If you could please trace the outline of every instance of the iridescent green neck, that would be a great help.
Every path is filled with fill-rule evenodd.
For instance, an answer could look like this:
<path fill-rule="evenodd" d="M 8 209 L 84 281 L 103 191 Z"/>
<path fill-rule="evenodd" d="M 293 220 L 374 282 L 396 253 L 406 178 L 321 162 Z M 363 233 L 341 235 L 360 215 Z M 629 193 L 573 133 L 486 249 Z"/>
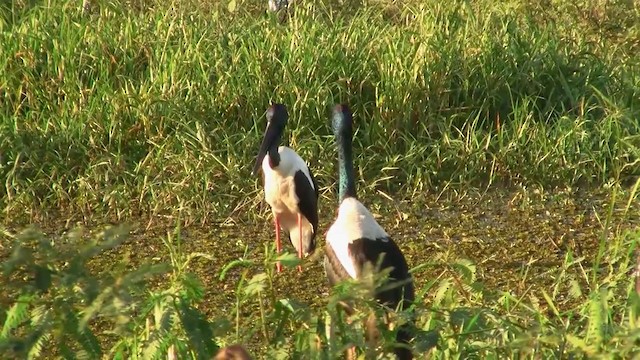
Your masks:
<path fill-rule="evenodd" d="M 341 202 L 346 198 L 351 197 L 356 198 L 355 175 L 353 166 L 352 149 L 352 140 L 342 135 L 338 135 L 336 138 L 338 146 L 339 185 L 339 201 Z"/>

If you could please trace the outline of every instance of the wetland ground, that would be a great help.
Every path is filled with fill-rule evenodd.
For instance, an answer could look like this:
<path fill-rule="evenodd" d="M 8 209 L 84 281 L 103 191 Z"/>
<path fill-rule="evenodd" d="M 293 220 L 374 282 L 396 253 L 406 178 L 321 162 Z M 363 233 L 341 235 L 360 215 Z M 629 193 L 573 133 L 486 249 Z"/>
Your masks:
<path fill-rule="evenodd" d="M 381 224 L 400 245 L 411 267 L 416 268 L 414 276 L 417 289 L 423 291 L 431 281 L 457 276 L 451 265 L 461 260 L 469 260 L 475 267 L 475 284 L 481 284 L 493 294 L 507 293 L 515 298 L 539 301 L 540 311 L 549 312 L 551 306 L 562 314 L 572 314 L 581 306 L 580 299 L 570 295 L 572 279 L 589 289 L 590 271 L 606 272 L 607 260 L 598 260 L 600 246 L 640 227 L 640 215 L 636 210 L 638 203 L 620 194 L 616 201 L 609 190 L 557 190 L 553 192 L 520 188 L 516 189 L 495 189 L 458 198 L 424 194 L 402 202 L 384 198 L 366 201 Z M 195 253 L 210 255 L 193 259 L 185 269 L 201 281 L 203 296 L 196 308 L 208 318 L 232 322 L 237 310 L 239 326 L 256 332 L 256 319 L 260 317 L 260 306 L 249 301 L 240 308 L 236 302 L 244 290 L 239 279 L 263 273 L 266 266 L 273 268 L 273 262 L 265 263 L 265 251 L 273 252 L 273 229 L 269 213 L 256 217 L 236 216 L 234 222 L 219 222 L 215 224 L 194 224 L 178 227 L 170 222 L 133 221 L 129 236 L 122 244 L 91 259 L 87 265 L 88 271 L 98 274 L 114 273 L 114 265 L 132 272 L 147 263 L 176 263 Z M 308 305 L 311 311 L 320 311 L 327 306 L 331 293 L 326 281 L 321 261 L 324 229 L 328 227 L 334 210 L 331 206 L 332 199 L 325 196 L 321 213 L 321 231 L 318 251 L 303 263 L 304 273 L 298 273 L 294 266 L 272 277 L 268 291 L 270 297 Z M 260 337 L 226 333 L 230 342 L 242 341 L 256 354 L 267 354 L 269 349 Z M 113 346 L 113 338 L 109 334 L 109 322 L 103 325 L 98 320 L 93 327 L 105 347 Z M 148 288 L 158 291 L 166 287 L 173 275 L 169 273 L 152 280 Z M 50 239 L 62 239 L 65 225 L 48 223 Z M 437 294 L 426 290 L 420 306 L 428 312 Z M 239 259 L 253 265 L 226 270 L 225 266 Z M 85 238 L 103 227 L 94 224 L 81 230 Z M 553 304 L 543 303 L 543 291 L 553 295 Z M 481 306 L 492 307 L 492 301 L 480 301 Z M 634 277 L 630 269 L 627 277 Z"/>
<path fill-rule="evenodd" d="M 360 196 L 405 252 L 418 284 L 417 353 L 436 359 L 499 358 L 629 357 L 638 353 L 640 303 L 632 274 L 637 259 L 640 156 L 640 8 L 632 1 L 416 1 L 347 1 L 325 0 L 297 2 L 286 17 L 266 13 L 264 0 L 197 2 L 190 0 L 92 0 L 88 12 L 75 0 L 50 2 L 14 0 L 0 5 L 0 184 L 2 276 L 0 349 L 18 357 L 113 358 L 209 358 L 219 345 L 244 341 L 259 358 L 335 358 L 347 344 L 364 345 L 356 326 L 342 327 L 330 349 L 320 349 L 328 319 L 338 317 L 335 302 L 362 290 L 355 283 L 329 290 L 320 265 L 321 251 L 304 263 L 308 271 L 273 275 L 273 228 L 258 179 L 249 175 L 264 127 L 264 111 L 272 101 L 286 104 L 291 114 L 284 140 L 308 162 L 321 186 L 321 233 L 335 215 L 335 148 L 329 127 L 329 110 L 335 103 L 349 102 L 355 117 L 354 159 Z M 360 315 L 377 308 L 364 303 Z M 33 224 L 44 232 L 21 231 Z M 117 224 L 130 224 L 124 237 Z"/>
<path fill-rule="evenodd" d="M 576 258 L 583 258 L 582 265 L 589 270 L 597 254 L 601 238 L 640 227 L 640 214 L 636 211 L 625 211 L 627 199 L 620 199 L 617 203 L 607 231 L 605 221 L 611 200 L 609 192 L 584 191 L 549 193 L 522 189 L 518 190 L 495 190 L 457 200 L 421 195 L 409 201 L 396 201 L 381 199 L 371 202 L 371 207 L 379 222 L 401 246 L 411 267 L 434 262 L 433 269 L 415 276 L 418 286 L 442 272 L 437 264 L 461 258 L 469 259 L 477 264 L 479 280 L 495 290 L 512 292 L 518 296 L 551 286 L 558 269 L 562 267 L 567 253 L 572 252 Z M 119 247 L 95 260 L 92 266 L 98 270 L 125 259 L 134 267 L 150 260 L 157 262 L 171 262 L 170 255 L 162 239 L 169 240 L 185 254 L 196 253 L 210 254 L 213 258 L 193 262 L 190 269 L 202 279 L 207 289 L 207 296 L 201 307 L 208 315 L 219 316 L 230 310 L 223 305 L 232 306 L 239 271 L 231 271 L 224 281 L 220 281 L 220 274 L 226 264 L 242 258 L 262 265 L 267 244 L 273 252 L 274 235 L 270 213 L 261 218 L 253 220 L 241 219 L 235 224 L 193 225 L 179 228 L 179 241 L 172 223 L 146 228 L 145 223 L 133 228 L 130 238 Z M 324 304 L 326 299 L 310 289 L 321 290 L 321 294 L 327 296 L 329 292 L 321 261 L 324 232 L 330 224 L 335 209 L 330 208 L 329 199 L 325 199 L 321 220 L 321 233 L 318 238 L 320 248 L 317 254 L 304 263 L 305 270 L 303 274 L 288 268 L 274 283 L 277 296 L 290 296 L 312 304 Z M 285 250 L 292 252 L 290 244 L 285 243 Z"/>

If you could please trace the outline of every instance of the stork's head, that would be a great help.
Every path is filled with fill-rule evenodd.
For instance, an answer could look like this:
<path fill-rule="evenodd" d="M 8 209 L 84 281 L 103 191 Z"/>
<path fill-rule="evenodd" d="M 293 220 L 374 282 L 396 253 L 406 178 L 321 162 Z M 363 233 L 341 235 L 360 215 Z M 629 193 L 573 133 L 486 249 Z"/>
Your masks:
<path fill-rule="evenodd" d="M 345 138 L 351 138 L 352 134 L 352 116 L 351 112 L 349 108 L 346 104 L 335 105 L 333 112 L 332 121 L 332 127 L 334 134 L 336 138 L 340 137 Z"/>
<path fill-rule="evenodd" d="M 277 152 L 278 146 L 288 120 L 288 113 L 285 105 L 276 103 L 269 107 L 266 114 L 267 122 L 267 126 L 252 173 L 257 174 L 266 155 L 270 152 Z"/>
<path fill-rule="evenodd" d="M 275 127 L 283 131 L 287 123 L 288 119 L 288 112 L 286 107 L 284 104 L 276 103 L 271 105 L 268 109 L 266 114 L 267 122 L 267 131 L 271 127 Z"/>

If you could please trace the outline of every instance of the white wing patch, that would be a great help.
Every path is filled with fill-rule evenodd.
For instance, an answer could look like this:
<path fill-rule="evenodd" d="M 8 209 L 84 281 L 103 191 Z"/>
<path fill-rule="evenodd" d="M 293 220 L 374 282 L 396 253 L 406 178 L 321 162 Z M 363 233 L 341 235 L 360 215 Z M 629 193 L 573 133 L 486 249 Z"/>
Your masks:
<path fill-rule="evenodd" d="M 389 237 L 384 230 L 376 221 L 373 216 L 365 206 L 356 199 L 352 198 L 346 198 L 341 204 L 338 211 L 338 215 L 336 219 L 329 229 L 326 236 L 327 243 L 331 246 L 339 260 L 347 272 L 352 278 L 356 278 L 356 270 L 351 256 L 347 246 L 355 240 L 365 238 L 373 240 L 383 238 L 385 239 Z"/>

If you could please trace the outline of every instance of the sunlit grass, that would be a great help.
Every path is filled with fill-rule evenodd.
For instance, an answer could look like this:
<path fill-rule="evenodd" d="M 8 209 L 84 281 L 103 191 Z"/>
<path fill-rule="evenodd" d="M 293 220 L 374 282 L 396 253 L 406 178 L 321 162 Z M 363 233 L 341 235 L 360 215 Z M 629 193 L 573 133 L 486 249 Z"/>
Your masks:
<path fill-rule="evenodd" d="M 313 293 L 313 302 L 302 300 L 292 293 L 298 280 L 295 254 L 287 253 L 276 259 L 272 246 L 265 246 L 262 260 L 247 251 L 238 259 L 220 268 L 214 254 L 185 251 L 180 227 L 162 238 L 162 248 L 166 253 L 169 267 L 148 259 L 138 268 L 127 268 L 124 263 L 109 269 L 98 269 L 87 266 L 93 257 L 99 257 L 127 240 L 128 228 L 114 227 L 90 236 L 77 230 L 60 237 L 47 237 L 32 229 L 2 238 L 12 242 L 12 255 L 3 262 L 2 282 L 6 284 L 2 302 L 7 305 L 0 334 L 0 350 L 10 356 L 38 358 L 51 354 L 136 359 L 172 355 L 181 358 L 208 358 L 221 346 L 237 343 L 243 344 L 258 358 L 290 358 L 329 359 L 338 358 L 348 346 L 354 345 L 364 352 L 366 348 L 361 327 L 370 311 L 380 314 L 380 310 L 363 296 L 369 292 L 366 284 L 339 284 L 325 297 L 318 288 L 300 285 Z M 638 312 L 640 299 L 636 287 L 637 246 L 640 235 L 637 230 L 626 228 L 630 207 L 625 207 L 622 216 L 614 219 L 611 212 L 602 214 L 603 224 L 600 251 L 596 257 L 588 257 L 573 248 L 566 248 L 564 260 L 556 266 L 549 266 L 545 275 L 551 282 L 543 286 L 534 285 L 528 274 L 530 264 L 523 264 L 519 277 L 525 290 L 507 290 L 490 287 L 481 278 L 484 265 L 441 251 L 424 257 L 411 269 L 417 287 L 414 311 L 416 315 L 414 348 L 416 355 L 437 359 L 465 358 L 558 358 L 586 356 L 590 358 L 627 357 L 638 352 Z M 234 301 L 216 304 L 215 316 L 207 318 L 202 307 L 212 292 L 226 291 Z M 347 323 L 337 303 L 345 300 L 354 301 L 358 310 Z M 202 279 L 192 271 L 196 260 L 212 268 L 212 279 Z M 384 330 L 376 353 L 383 353 L 393 341 L 394 331 Z M 278 258 L 287 266 L 284 273 L 276 275 L 274 264 Z M 287 281 L 286 289 L 277 289 L 276 281 Z M 408 314 L 400 313 L 395 321 L 405 321 Z M 628 203 L 636 194 L 631 193 L 622 200 Z M 214 283 L 215 289 L 207 289 L 205 283 Z M 617 194 L 611 196 L 612 209 Z"/>
<path fill-rule="evenodd" d="M 0 349 L 14 356 L 53 354 L 71 357 L 146 358 L 176 353 L 178 358 L 209 357 L 220 344 L 243 343 L 259 358 L 335 358 L 350 344 L 365 346 L 359 326 L 372 305 L 364 301 L 349 327 L 335 307 L 338 300 L 360 293 L 357 286 L 339 286 L 328 295 L 312 293 L 313 300 L 296 298 L 304 288 L 321 289 L 325 278 L 302 278 L 295 286 L 273 273 L 274 249 L 261 243 L 271 227 L 258 180 L 249 175 L 264 126 L 264 111 L 272 100 L 287 104 L 291 117 L 285 138 L 310 165 L 321 187 L 321 224 L 330 222 L 334 207 L 335 151 L 328 124 L 329 109 L 337 102 L 348 102 L 356 113 L 355 158 L 361 197 L 402 246 L 413 268 L 418 293 L 416 353 L 434 358 L 626 358 L 638 352 L 638 299 L 633 272 L 636 263 L 638 178 L 640 168 L 640 7 L 629 1 L 383 1 L 301 1 L 284 24 L 264 12 L 266 1 L 200 2 L 188 0 L 92 1 L 92 11 L 84 15 L 81 1 L 14 1 L 0 5 L 0 200 L 3 222 L 12 228 L 29 223 L 56 223 L 55 234 L 79 221 L 94 225 L 110 220 L 136 223 L 134 235 L 112 229 L 98 234 L 69 233 L 63 236 L 1 229 L 0 251 L 13 257 L 3 258 Z M 481 224 L 482 214 L 459 212 L 466 219 L 436 217 L 420 228 L 415 222 L 457 203 L 448 200 L 513 185 L 516 190 L 507 207 L 544 209 L 561 188 L 569 209 L 576 209 L 571 193 L 599 197 L 606 192 L 612 205 L 601 210 L 591 203 L 570 215 L 527 217 L 531 224 L 501 222 L 502 229 L 477 239 L 467 224 L 479 218 L 477 226 L 493 226 L 491 219 Z M 597 213 L 598 236 L 588 232 L 546 239 L 548 227 L 595 226 L 579 218 Z M 197 222 L 216 229 L 216 234 L 183 236 L 183 224 Z M 476 253 L 475 262 L 450 250 L 455 246 Z M 337 326 L 332 343 L 325 337 L 329 319 Z M 546 248 L 526 262 L 526 252 L 542 244 Z M 257 234 L 237 230 L 250 219 Z M 176 231 L 159 237 L 156 233 L 176 224 Z M 449 245 L 426 241 L 440 235 Z M 548 265 L 540 264 L 550 252 L 556 257 Z M 385 331 L 383 345 L 388 345 L 394 334 Z M 514 270 L 494 264 L 515 261 Z M 449 230 L 451 221 L 466 224 Z M 317 266 L 318 255 L 305 266 Z"/>
<path fill-rule="evenodd" d="M 172 1 L 135 6 L 127 3 L 97 2 L 92 15 L 84 16 L 76 2 L 41 3 L 23 10 L 19 2 L 4 12 L 1 28 L 0 84 L 1 102 L 0 146 L 4 215 L 12 218 L 25 213 L 31 221 L 45 215 L 43 209 L 58 209 L 79 220 L 105 216 L 119 219 L 140 215 L 180 215 L 189 220 L 224 216 L 248 200 L 254 204 L 260 197 L 249 171 L 264 124 L 264 112 L 270 101 L 284 102 L 290 109 L 291 119 L 287 139 L 312 166 L 323 188 L 334 182 L 332 141 L 328 136 L 328 109 L 336 102 L 351 103 L 358 123 L 356 162 L 365 194 L 380 190 L 400 194 L 428 190 L 455 189 L 498 182 L 551 185 L 598 185 L 627 179 L 638 174 L 639 66 L 633 42 L 610 38 L 614 35 L 631 36 L 637 28 L 612 28 L 610 36 L 592 31 L 574 31 L 577 26 L 590 27 L 575 8 L 572 24 L 554 8 L 543 9 L 517 0 L 505 3 L 485 2 L 408 2 L 404 5 L 304 2 L 286 24 L 280 25 L 256 2 L 241 2 L 232 14 L 225 5 Z"/>

